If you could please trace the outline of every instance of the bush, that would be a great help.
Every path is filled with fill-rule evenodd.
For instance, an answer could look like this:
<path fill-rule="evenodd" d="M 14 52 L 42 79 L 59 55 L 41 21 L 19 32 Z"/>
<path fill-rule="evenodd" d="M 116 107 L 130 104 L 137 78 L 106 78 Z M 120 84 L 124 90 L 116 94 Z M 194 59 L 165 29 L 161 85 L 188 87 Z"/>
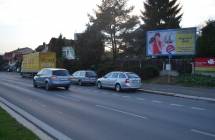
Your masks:
<path fill-rule="evenodd" d="M 99 77 L 103 76 L 108 73 L 114 70 L 115 70 L 115 69 L 114 65 L 110 62 L 106 62 L 99 64 L 96 70 L 97 73 Z"/>
<path fill-rule="evenodd" d="M 143 80 L 146 80 L 154 78 L 159 76 L 159 68 L 153 65 L 148 65 L 144 67 L 143 68 L 140 73 L 140 77 L 141 76 Z"/>
<path fill-rule="evenodd" d="M 177 78 L 177 83 L 182 84 L 188 86 L 201 86 L 210 87 L 214 87 L 215 85 L 215 78 L 211 77 L 211 76 L 195 75 L 182 75 Z"/>

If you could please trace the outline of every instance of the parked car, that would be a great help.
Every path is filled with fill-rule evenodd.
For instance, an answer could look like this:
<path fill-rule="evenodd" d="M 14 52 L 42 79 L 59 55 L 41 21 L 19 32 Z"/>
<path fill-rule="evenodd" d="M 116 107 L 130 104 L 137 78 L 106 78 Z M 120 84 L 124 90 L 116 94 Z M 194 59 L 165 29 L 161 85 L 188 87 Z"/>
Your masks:
<path fill-rule="evenodd" d="M 71 78 L 71 82 L 75 84 L 79 84 L 81 86 L 84 84 L 96 84 L 97 76 L 96 72 L 89 70 L 80 70 L 82 71 L 77 71 L 73 73 Z"/>
<path fill-rule="evenodd" d="M 69 88 L 71 83 L 70 79 L 70 75 L 68 71 L 65 69 L 49 68 L 45 68 L 41 70 L 40 70 L 33 79 L 33 86 L 36 87 L 45 87 L 46 90 L 50 90 L 51 88 L 58 87 L 64 87 L 67 91 Z"/>
<path fill-rule="evenodd" d="M 141 78 L 136 74 L 132 72 L 123 72 L 117 71 L 119 72 L 111 72 L 107 74 L 103 77 L 98 79 L 97 82 L 97 87 L 100 89 L 104 87 L 116 89 L 115 90 L 118 92 L 122 90 L 131 89 L 137 90 L 138 89 L 141 87 Z"/>

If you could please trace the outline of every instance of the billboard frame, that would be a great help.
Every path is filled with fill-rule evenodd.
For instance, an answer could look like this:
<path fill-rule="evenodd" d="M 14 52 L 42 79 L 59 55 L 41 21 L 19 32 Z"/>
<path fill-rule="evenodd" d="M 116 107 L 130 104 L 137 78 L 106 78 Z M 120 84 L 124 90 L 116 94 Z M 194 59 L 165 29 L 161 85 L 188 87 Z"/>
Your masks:
<path fill-rule="evenodd" d="M 146 32 L 146 56 L 149 57 L 160 57 L 164 56 L 165 57 L 180 56 L 195 56 L 196 54 L 196 47 L 197 35 L 196 31 L 197 33 L 197 27 L 191 27 L 187 28 L 183 28 L 167 29 L 162 29 L 154 30 L 150 30 Z M 173 31 L 177 31 L 180 30 L 195 30 L 194 40 L 195 38 L 194 47 L 194 54 L 166 54 L 156 55 L 148 54 L 148 41 L 147 43 L 148 39 L 148 32 L 154 32 L 152 31 L 157 32 L 155 31 L 160 32 Z"/>

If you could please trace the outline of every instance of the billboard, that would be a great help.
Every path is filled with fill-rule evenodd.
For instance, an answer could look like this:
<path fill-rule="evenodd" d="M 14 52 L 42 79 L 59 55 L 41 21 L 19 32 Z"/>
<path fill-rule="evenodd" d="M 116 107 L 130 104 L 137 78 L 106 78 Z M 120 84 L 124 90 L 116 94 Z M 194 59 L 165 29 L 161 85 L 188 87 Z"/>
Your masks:
<path fill-rule="evenodd" d="M 195 63 L 195 70 L 196 72 L 200 72 L 201 74 L 201 72 L 210 73 L 215 73 L 215 57 L 213 58 L 196 58 L 194 59 Z"/>
<path fill-rule="evenodd" d="M 147 41 L 146 48 L 147 46 L 146 52 L 147 50 L 147 56 L 157 56 L 184 55 L 195 55 L 196 37 L 196 28 L 186 28 L 182 29 L 176 29 L 162 30 L 148 31 L 147 34 Z"/>

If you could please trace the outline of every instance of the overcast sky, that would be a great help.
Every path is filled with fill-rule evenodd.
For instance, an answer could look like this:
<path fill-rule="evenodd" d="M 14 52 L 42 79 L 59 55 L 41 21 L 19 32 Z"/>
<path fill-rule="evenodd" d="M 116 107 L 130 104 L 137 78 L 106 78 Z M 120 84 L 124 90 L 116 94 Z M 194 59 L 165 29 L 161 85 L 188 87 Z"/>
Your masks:
<path fill-rule="evenodd" d="M 92 13 L 92 10 L 96 8 L 96 4 L 99 4 L 101 0 L 0 0 L 0 53 L 13 50 L 18 48 L 25 47 L 35 48 L 44 42 L 48 43 L 51 37 L 58 37 L 61 32 L 65 37 L 70 39 L 74 37 L 74 32 L 82 32 L 85 28 L 85 26 L 88 21 L 87 13 Z M 178 0 L 183 7 L 182 11 L 184 14 L 181 25 L 184 27 L 190 27 L 202 25 L 206 20 L 211 19 L 215 19 L 215 0 Z M 134 14 L 140 15 L 140 10 L 143 10 L 143 0 L 130 0 L 128 5 L 134 5 L 135 7 Z"/>

